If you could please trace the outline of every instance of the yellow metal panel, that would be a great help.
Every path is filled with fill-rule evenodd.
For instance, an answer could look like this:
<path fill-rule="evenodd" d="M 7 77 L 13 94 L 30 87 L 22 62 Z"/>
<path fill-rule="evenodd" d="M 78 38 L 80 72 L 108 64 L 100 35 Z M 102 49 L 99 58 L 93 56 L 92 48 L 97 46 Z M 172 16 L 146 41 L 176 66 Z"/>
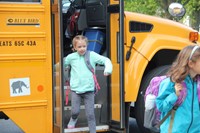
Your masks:
<path fill-rule="evenodd" d="M 119 91 L 120 93 L 119 78 L 119 64 L 117 62 L 117 32 L 119 31 L 118 26 L 118 14 L 112 14 L 110 24 L 111 22 L 111 27 L 110 27 L 112 30 L 110 40 L 111 38 L 111 58 L 113 65 L 113 72 L 111 76 L 111 83 L 112 81 L 111 88 L 111 93 L 112 97 L 111 101 L 112 113 L 112 119 L 118 121 L 120 121 L 120 96 Z"/>
<path fill-rule="evenodd" d="M 2 82 L 1 85 L 5 87 L 1 89 L 3 89 L 2 92 L 2 96 L 0 97 L 0 101 L 8 102 L 11 101 L 23 101 L 41 99 L 46 99 L 49 87 L 47 79 L 48 78 L 46 74 L 45 62 L 43 61 L 26 61 L 21 60 L 17 61 L 13 61 L 5 62 L 1 61 L 1 65 L 0 66 L 2 78 L 0 82 Z M 12 88 L 10 85 L 12 79 L 16 79 L 17 78 L 29 78 L 30 84 L 28 85 L 28 89 L 30 89 L 30 96 L 26 97 L 22 96 L 11 96 L 12 94 Z M 39 90 L 38 86 L 43 86 L 43 90 Z M 25 86 L 24 89 L 22 86 L 22 90 L 25 91 L 27 91 L 26 90 Z"/>
<path fill-rule="evenodd" d="M 125 101 L 127 102 L 136 101 L 139 90 L 139 89 L 144 72 L 148 64 L 148 63 L 159 50 L 165 49 L 180 50 L 187 45 L 192 43 L 189 40 L 189 32 L 194 31 L 194 30 L 179 23 L 176 23 L 170 20 L 165 20 L 160 18 L 147 16 L 147 15 L 131 13 L 130 12 L 126 12 L 125 17 L 126 17 L 125 26 L 125 35 L 126 35 L 125 39 L 127 43 L 126 42 L 125 53 L 129 50 L 130 42 L 132 37 L 136 37 L 136 42 L 134 43 L 130 59 L 127 62 L 125 59 Z M 131 33 L 129 30 L 129 23 L 130 21 L 134 21 L 146 23 L 154 25 L 152 31 L 148 32 L 135 32 Z M 176 31 L 177 32 L 172 32 L 172 31 Z M 198 41 L 197 44 L 199 43 Z"/>
<path fill-rule="evenodd" d="M 119 4 L 119 0 L 110 0 L 110 4 Z"/>
<path fill-rule="evenodd" d="M 46 121 L 48 120 L 47 112 L 47 108 L 45 107 L 31 107 L 27 108 L 18 108 L 6 109 L 4 110 L 9 117 L 21 128 L 22 128 L 23 131 L 27 133 L 45 133 L 52 132 L 50 128 L 47 128 L 47 126 L 48 126 Z M 37 121 L 37 123 L 34 122 Z"/>
<path fill-rule="evenodd" d="M 112 119 L 118 121 L 120 120 L 120 101 L 119 97 L 120 99 L 119 95 L 120 97 L 119 89 L 120 91 L 119 80 L 119 65 L 115 65 L 117 64 L 113 65 L 114 70 L 112 74 L 113 75 L 111 81 L 112 82 L 111 89 L 111 94 L 112 98 L 111 102 L 112 114 Z"/>
<path fill-rule="evenodd" d="M 125 61 L 125 101 L 127 102 L 136 101 L 140 85 L 140 82 L 143 75 L 143 73 L 148 63 L 148 61 L 143 56 L 139 54 L 134 50 L 132 50 L 132 53 L 130 59 L 127 61 Z M 125 54 L 127 50 L 128 51 L 127 47 L 126 49 L 125 47 Z"/>
<path fill-rule="evenodd" d="M 50 1 L 42 1 L 42 3 L 29 3 L 18 4 L 8 3 L 0 3 L 0 21 L 1 19 L 0 28 L 0 71 L 1 75 L 0 80 L 0 110 L 10 117 L 22 130 L 28 133 L 36 133 L 34 132 L 43 133 L 47 132 L 51 133 L 53 128 L 52 125 L 53 121 L 52 106 L 52 63 L 51 30 L 51 22 Z M 17 85 L 21 86 L 21 92 L 19 87 Z"/>

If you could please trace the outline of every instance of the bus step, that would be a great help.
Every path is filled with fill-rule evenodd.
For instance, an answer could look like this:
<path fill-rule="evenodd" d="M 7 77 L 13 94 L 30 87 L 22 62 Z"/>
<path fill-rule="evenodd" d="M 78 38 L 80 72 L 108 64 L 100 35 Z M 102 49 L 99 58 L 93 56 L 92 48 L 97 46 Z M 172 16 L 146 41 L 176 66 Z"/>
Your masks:
<path fill-rule="evenodd" d="M 77 123 L 77 127 L 83 127 L 87 126 L 87 119 L 85 115 L 85 106 L 83 105 L 82 104 L 80 108 L 81 108 L 79 115 L 78 121 Z M 96 125 L 102 125 L 101 122 L 101 115 L 102 105 L 100 104 L 96 104 L 94 105 L 95 117 L 96 121 Z M 65 110 L 64 115 L 65 123 L 68 123 L 70 119 L 71 115 L 71 108 L 73 107 L 69 106 L 65 106 L 67 107 L 64 107 L 64 112 Z"/>
<path fill-rule="evenodd" d="M 94 108 L 97 109 L 99 109 L 103 106 L 100 104 L 94 104 Z M 70 110 L 71 110 L 71 106 L 65 106 L 64 109 L 65 111 Z M 80 109 L 85 109 L 85 107 L 86 106 L 82 105 L 81 104 Z"/>
<path fill-rule="evenodd" d="M 72 132 L 70 133 L 75 132 L 80 132 L 78 133 L 83 132 L 88 132 L 89 130 L 89 128 L 87 127 L 82 127 L 78 128 L 79 127 L 71 129 L 66 128 L 64 129 L 64 133 L 67 133 Z M 96 131 L 99 132 L 103 132 L 108 131 L 109 127 L 108 125 L 98 125 L 100 126 L 96 126 Z"/>

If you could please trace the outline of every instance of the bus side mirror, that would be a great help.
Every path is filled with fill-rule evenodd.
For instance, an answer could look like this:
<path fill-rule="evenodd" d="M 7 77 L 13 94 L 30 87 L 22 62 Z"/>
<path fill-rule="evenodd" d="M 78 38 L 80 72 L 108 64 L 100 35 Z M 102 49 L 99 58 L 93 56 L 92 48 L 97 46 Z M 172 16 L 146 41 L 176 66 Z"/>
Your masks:
<path fill-rule="evenodd" d="M 183 17 L 184 16 L 186 11 L 182 4 L 178 3 L 171 3 L 168 8 L 168 11 L 170 14 L 171 15 L 174 17 Z"/>

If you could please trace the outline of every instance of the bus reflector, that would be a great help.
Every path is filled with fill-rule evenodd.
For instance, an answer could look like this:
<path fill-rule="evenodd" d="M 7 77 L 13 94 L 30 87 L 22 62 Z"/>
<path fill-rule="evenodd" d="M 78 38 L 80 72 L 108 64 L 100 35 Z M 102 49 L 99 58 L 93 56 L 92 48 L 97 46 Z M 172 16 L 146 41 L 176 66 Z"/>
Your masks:
<path fill-rule="evenodd" d="M 39 85 L 37 88 L 38 91 L 41 92 L 42 92 L 44 88 L 43 87 L 42 85 Z"/>
<path fill-rule="evenodd" d="M 194 42 L 198 41 L 198 32 L 190 32 L 189 36 L 189 40 L 193 42 Z"/>

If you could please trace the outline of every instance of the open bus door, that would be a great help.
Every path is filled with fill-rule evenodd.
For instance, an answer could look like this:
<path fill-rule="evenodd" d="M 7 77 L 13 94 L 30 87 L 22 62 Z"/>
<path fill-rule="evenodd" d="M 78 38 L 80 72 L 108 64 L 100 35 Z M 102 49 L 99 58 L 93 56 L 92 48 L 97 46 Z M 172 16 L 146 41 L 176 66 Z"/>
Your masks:
<path fill-rule="evenodd" d="M 111 74 L 111 79 L 103 76 L 104 66 L 96 66 L 96 71 L 97 77 L 101 87 L 101 89 L 95 97 L 95 105 L 94 105 L 96 121 L 96 129 L 98 132 L 111 130 L 115 132 L 127 132 L 127 120 L 125 117 L 126 109 L 124 99 L 124 39 L 124 8 L 124 4 L 123 0 L 117 2 L 112 0 L 80 0 L 68 1 L 66 0 L 69 4 L 67 4 L 70 11 L 70 5 L 75 9 L 71 10 L 76 12 L 78 8 L 80 15 L 77 21 L 77 25 L 78 29 L 76 34 L 81 34 L 86 35 L 86 32 L 91 31 L 91 30 L 99 33 L 105 34 L 104 49 L 99 53 L 112 59 L 114 68 L 112 76 Z M 77 127 L 74 129 L 67 129 L 67 125 L 69 120 L 71 116 L 71 109 L 70 98 L 68 105 L 64 105 L 65 93 L 66 89 L 64 82 L 62 82 L 60 88 L 63 86 L 63 90 L 60 90 L 60 95 L 61 100 L 60 105 L 60 112 L 54 112 L 55 114 L 59 114 L 60 120 L 60 126 L 62 127 L 62 131 L 67 132 L 81 132 L 88 131 L 87 120 L 85 114 L 85 108 L 83 103 L 81 106 L 81 110 L 78 118 Z M 57 25 L 55 22 L 55 26 L 59 25 L 61 26 L 56 27 L 60 30 L 57 33 L 55 30 L 55 34 L 59 36 L 59 46 L 56 47 L 57 54 L 53 54 L 60 57 L 57 58 L 61 59 L 69 54 L 72 47 L 69 47 L 74 36 L 69 37 L 70 34 L 66 35 L 66 22 L 70 21 L 71 16 L 62 9 L 67 7 L 66 5 L 60 1 L 59 4 L 63 6 L 58 6 L 58 12 Z M 117 14 L 112 12 L 112 5 L 116 6 L 115 3 L 120 9 Z M 109 6 L 111 8 L 110 15 L 108 10 Z M 64 69 L 60 65 L 60 70 Z M 69 14 L 73 16 L 73 12 Z M 60 64 L 62 64 L 62 60 L 60 60 Z M 63 77 L 62 72 L 60 77 Z M 115 23 L 118 21 L 120 23 Z M 120 21 L 118 20 L 120 17 Z"/>
<path fill-rule="evenodd" d="M 96 123 L 96 128 L 97 132 L 106 131 L 111 130 L 115 132 L 126 132 L 127 126 L 125 115 L 124 88 L 124 57 L 123 50 L 124 44 L 123 40 L 124 36 L 124 26 L 123 22 L 124 20 L 123 1 L 105 0 L 81 0 L 69 1 L 67 0 L 63 1 L 59 1 L 54 1 L 53 5 L 56 11 L 52 10 L 54 15 L 53 16 L 55 26 L 53 31 L 55 39 L 54 40 L 54 64 L 56 64 L 56 76 L 54 76 L 55 85 L 54 100 L 54 129 L 58 129 L 57 132 L 85 132 L 89 131 L 87 123 L 87 119 L 85 115 L 85 110 L 84 103 L 81 104 L 81 109 L 75 129 L 67 129 L 67 125 L 69 120 L 71 116 L 71 110 L 70 95 L 68 105 L 64 105 L 66 88 L 63 81 L 62 64 L 63 64 L 62 59 L 70 53 L 72 52 L 70 47 L 69 47 L 74 36 L 69 37 L 68 35 L 66 39 L 66 29 L 66 22 L 70 21 L 70 15 L 64 11 L 63 8 L 71 8 L 71 6 L 76 9 L 71 10 L 76 12 L 77 8 L 80 12 L 80 15 L 77 21 L 78 33 L 75 34 L 81 34 L 86 35 L 86 32 L 90 33 L 91 29 L 93 32 L 89 35 L 93 36 L 93 33 L 100 33 L 105 34 L 105 41 L 103 44 L 105 48 L 99 54 L 110 57 L 113 63 L 114 69 L 111 78 L 103 76 L 104 66 L 96 66 L 96 70 L 97 78 L 101 87 L 101 89 L 95 97 L 95 106 L 94 104 Z M 120 8 L 120 12 L 116 13 L 109 12 L 107 8 L 111 6 L 116 4 Z M 120 15 L 120 19 L 119 23 L 116 23 L 119 18 Z M 90 11 L 96 9 L 94 13 Z M 70 2 L 66 4 L 61 2 Z M 73 12 L 69 14 L 73 16 Z M 110 17 L 108 20 L 108 15 Z"/>
<path fill-rule="evenodd" d="M 67 126 L 71 116 L 71 96 L 69 92 L 69 101 L 67 105 L 65 105 L 65 95 L 67 87 L 65 86 L 64 75 L 63 60 L 68 54 L 73 52 L 71 45 L 73 37 L 77 34 L 82 34 L 88 31 L 92 30 L 96 31 L 96 28 L 88 26 L 86 27 L 84 23 L 86 23 L 86 12 L 88 5 L 92 4 L 92 6 L 98 6 L 102 4 L 95 1 L 75 0 L 55 0 L 52 4 L 52 26 L 53 50 L 54 54 L 53 61 L 54 66 L 55 66 L 53 79 L 54 83 L 54 94 L 53 92 L 54 98 L 54 132 L 58 133 L 73 132 L 88 132 L 89 130 L 87 123 L 87 119 L 85 113 L 85 107 L 83 102 L 81 103 L 80 112 L 76 126 L 74 129 L 68 129 Z M 96 120 L 96 129 L 98 132 L 102 131 L 106 131 L 109 129 L 108 122 L 108 98 L 107 89 L 106 78 L 98 78 L 99 83 L 103 85 L 101 90 L 95 98 L 95 103 L 94 107 Z M 78 27 L 79 33 L 71 34 L 66 37 L 66 28 L 70 26 L 67 22 L 71 21 L 71 16 L 73 16 L 75 12 L 80 10 L 79 24 Z M 97 66 L 96 70 L 96 74 L 100 76 L 97 77 L 103 77 L 103 66 Z M 99 27 L 98 29 L 98 33 L 105 34 L 105 28 Z M 71 26 L 70 28 L 74 30 Z"/>
<path fill-rule="evenodd" d="M 127 110 L 125 105 L 124 90 L 124 2 L 123 0 L 119 0 L 117 4 L 119 4 L 119 9 L 118 13 L 111 13 L 110 16 L 110 36 L 111 40 L 110 44 L 111 50 L 111 57 L 114 67 L 113 73 L 111 76 L 111 84 L 112 82 L 111 89 L 111 114 L 110 118 L 111 122 L 111 130 L 115 131 L 116 132 L 126 132 L 128 133 L 128 126 L 127 119 L 128 119 L 125 114 Z M 112 11 L 112 6 L 111 9 Z"/>
<path fill-rule="evenodd" d="M 60 25 L 59 28 L 58 34 L 55 32 L 59 36 L 60 42 L 58 48 L 59 48 L 58 55 L 60 56 L 59 59 L 63 58 L 69 54 L 72 47 L 70 49 L 71 42 L 74 36 L 70 37 L 71 33 L 66 35 L 66 29 L 69 25 L 65 23 L 70 21 L 70 17 L 68 13 L 62 9 L 68 7 L 69 11 L 74 11 L 79 10 L 80 14 L 77 21 L 77 34 L 88 35 L 93 30 L 92 34 L 89 38 L 94 34 L 99 33 L 105 34 L 105 41 L 103 41 L 103 45 L 100 54 L 107 56 L 112 60 L 114 68 L 113 74 L 111 78 L 106 78 L 103 74 L 104 66 L 96 66 L 96 70 L 97 78 L 100 84 L 101 88 L 99 92 L 95 97 L 95 105 L 94 105 L 96 121 L 96 128 L 97 132 L 104 131 L 112 130 L 118 132 L 124 132 L 125 128 L 125 116 L 124 89 L 124 85 L 123 74 L 124 76 L 123 67 L 123 58 L 124 60 L 123 51 L 123 26 L 118 27 L 123 24 L 123 17 L 120 18 L 120 23 L 116 23 L 119 17 L 119 12 L 116 14 L 111 11 L 109 19 L 109 12 L 107 8 L 113 4 L 117 3 L 120 8 L 120 13 L 123 14 L 123 1 L 120 1 L 120 6 L 118 2 L 111 0 L 81 0 L 67 1 L 61 1 L 64 2 L 69 2 L 69 4 L 58 2 L 63 5 L 58 7 L 58 14 L 60 18 L 57 18 L 58 23 L 54 25 Z M 62 120 L 59 121 L 63 123 L 61 124 L 63 128 L 64 132 L 81 132 L 88 131 L 87 120 L 85 114 L 85 109 L 84 104 L 81 104 L 81 110 L 78 118 L 77 127 L 74 129 L 67 129 L 67 125 L 69 120 L 71 116 L 71 110 L 70 95 L 68 105 L 64 105 L 65 93 L 65 86 L 64 82 L 60 85 L 63 85 L 63 90 L 58 90 L 61 92 L 60 97 L 62 99 L 60 105 L 62 113 L 60 112 L 59 116 Z M 76 9 L 71 10 L 71 6 Z M 117 38 L 112 38 L 113 35 Z M 97 38 L 95 38 L 90 41 L 93 41 Z M 60 59 L 60 64 L 63 62 Z M 59 70 L 62 70 L 61 65 Z M 71 16 L 74 12 L 70 13 Z M 63 77 L 62 73 L 60 77 Z M 56 53 L 53 55 L 57 55 Z"/>
<path fill-rule="evenodd" d="M 62 51 L 63 47 L 62 36 L 62 23 L 61 25 L 62 19 L 62 10 L 61 12 L 62 6 L 62 0 L 56 0 L 52 1 L 52 6 L 51 8 L 52 12 L 51 16 L 52 20 L 51 19 L 52 29 L 52 42 L 53 50 L 52 48 L 53 56 L 53 67 L 54 65 L 53 74 L 53 132 L 56 133 L 62 133 L 64 132 L 63 117 L 63 110 L 64 106 L 63 97 L 63 66 L 62 68 L 63 60 L 62 61 L 63 57 Z"/>

